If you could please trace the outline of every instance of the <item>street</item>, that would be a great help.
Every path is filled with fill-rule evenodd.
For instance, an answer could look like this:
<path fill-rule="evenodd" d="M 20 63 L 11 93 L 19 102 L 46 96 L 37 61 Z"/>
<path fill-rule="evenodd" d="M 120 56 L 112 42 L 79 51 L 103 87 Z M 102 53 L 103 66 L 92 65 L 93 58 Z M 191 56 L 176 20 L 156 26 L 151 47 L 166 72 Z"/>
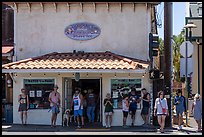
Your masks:
<path fill-rule="evenodd" d="M 181 132 L 176 131 L 172 132 L 166 132 L 162 134 L 159 132 L 2 132 L 2 135 L 202 135 L 202 133 L 195 133 Z"/>

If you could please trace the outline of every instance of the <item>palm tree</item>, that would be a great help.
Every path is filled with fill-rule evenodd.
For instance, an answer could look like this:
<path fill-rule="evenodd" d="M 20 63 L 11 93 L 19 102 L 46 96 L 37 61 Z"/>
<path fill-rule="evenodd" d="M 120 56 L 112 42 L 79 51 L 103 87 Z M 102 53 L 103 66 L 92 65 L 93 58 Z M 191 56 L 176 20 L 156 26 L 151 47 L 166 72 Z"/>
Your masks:
<path fill-rule="evenodd" d="M 162 38 L 159 38 L 159 53 L 160 55 L 164 55 L 164 42 Z"/>
<path fill-rule="evenodd" d="M 173 66 L 174 70 L 173 68 L 174 79 L 178 82 L 180 82 L 180 55 L 181 57 L 180 50 L 180 46 L 184 41 L 184 32 L 185 34 L 184 28 L 178 36 L 173 35 L 173 39 L 172 37 L 173 42 L 172 44 L 173 48 L 172 52 L 173 60 Z M 164 53 L 164 42 L 161 38 L 159 40 L 160 45 L 159 47 L 160 55 L 161 57 Z"/>
<path fill-rule="evenodd" d="M 173 35 L 173 42 L 174 40 L 173 44 L 172 42 L 173 48 L 172 52 L 173 51 L 172 55 L 173 53 L 173 62 L 174 72 L 173 70 L 174 77 L 177 82 L 180 82 L 180 56 L 181 58 L 180 50 L 180 46 L 184 41 L 184 32 L 185 34 L 184 28 L 178 36 Z"/>

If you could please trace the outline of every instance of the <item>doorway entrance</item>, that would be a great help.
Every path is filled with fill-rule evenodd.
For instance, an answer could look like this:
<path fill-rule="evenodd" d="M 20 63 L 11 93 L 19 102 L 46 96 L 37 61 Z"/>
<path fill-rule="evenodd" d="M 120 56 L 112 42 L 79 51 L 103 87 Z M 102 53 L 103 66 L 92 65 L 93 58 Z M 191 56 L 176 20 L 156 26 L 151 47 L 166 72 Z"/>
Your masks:
<path fill-rule="evenodd" d="M 89 91 L 92 90 L 94 94 L 95 94 L 97 99 L 96 100 L 96 105 L 94 113 L 95 115 L 94 122 L 99 124 L 102 123 L 101 100 L 102 95 L 101 94 L 101 79 L 80 79 L 79 81 L 75 81 L 75 79 L 69 78 L 63 78 L 64 88 L 63 98 L 64 110 L 71 107 L 70 104 L 76 88 L 79 88 L 81 90 L 81 94 L 83 95 L 85 101 L 87 101 L 86 98 Z M 83 111 L 84 119 L 85 124 L 88 123 L 87 108 L 86 103 L 84 103 Z"/>

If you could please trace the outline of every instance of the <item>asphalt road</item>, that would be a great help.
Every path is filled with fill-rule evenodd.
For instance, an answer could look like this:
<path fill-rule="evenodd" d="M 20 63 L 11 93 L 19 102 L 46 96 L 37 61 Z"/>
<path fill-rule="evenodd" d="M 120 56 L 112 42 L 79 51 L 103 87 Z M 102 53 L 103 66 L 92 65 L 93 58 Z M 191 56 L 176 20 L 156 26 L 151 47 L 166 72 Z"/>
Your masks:
<path fill-rule="evenodd" d="M 2 132 L 2 135 L 202 135 L 202 133 L 194 133 L 180 132 L 177 131 L 173 132 L 166 132 L 162 134 L 159 132 Z"/>

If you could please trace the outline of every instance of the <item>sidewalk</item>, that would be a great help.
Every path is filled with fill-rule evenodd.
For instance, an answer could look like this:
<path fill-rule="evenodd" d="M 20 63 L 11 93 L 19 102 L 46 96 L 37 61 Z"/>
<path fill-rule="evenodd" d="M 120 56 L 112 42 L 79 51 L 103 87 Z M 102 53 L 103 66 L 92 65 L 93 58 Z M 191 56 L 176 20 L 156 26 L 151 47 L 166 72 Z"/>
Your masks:
<path fill-rule="evenodd" d="M 137 126 L 133 127 L 125 128 L 117 126 L 113 127 L 107 129 L 101 126 L 96 124 L 94 125 L 88 125 L 83 128 L 81 128 L 79 129 L 74 126 L 66 127 L 58 126 L 54 128 L 52 128 L 48 125 L 34 125 L 29 124 L 25 126 L 20 124 L 13 124 L 7 125 L 3 124 L 2 127 L 2 132 L 149 132 L 156 133 L 158 127 L 150 126 L 152 127 L 145 128 L 141 126 Z M 191 119 L 190 117 L 189 125 L 190 123 L 190 127 L 183 127 L 183 130 L 180 132 L 191 133 L 196 133 L 197 125 L 192 117 Z M 177 129 L 177 124 L 175 127 L 174 124 L 172 128 L 165 128 L 165 132 L 178 132 Z M 200 134 L 202 134 L 201 132 Z"/>
<path fill-rule="evenodd" d="M 189 127 L 187 127 L 183 126 L 183 131 L 189 132 L 188 131 L 192 132 L 196 132 L 197 128 L 197 124 L 193 117 L 189 117 L 189 122 L 188 120 Z M 178 128 L 178 125 L 173 125 L 172 127 L 176 129 Z M 201 123 L 201 128 L 202 126 L 202 121 Z"/>
<path fill-rule="evenodd" d="M 91 125 L 93 126 L 88 125 L 83 128 L 76 128 L 76 126 L 71 126 L 67 127 L 57 126 L 54 128 L 52 128 L 48 125 L 37 125 L 29 124 L 25 126 L 26 125 L 16 124 L 12 124 L 8 125 L 2 125 L 2 131 L 9 132 L 74 132 L 78 131 L 83 132 L 91 132 L 89 131 L 98 132 L 148 132 L 155 132 L 158 130 L 154 127 L 145 128 L 141 126 L 137 126 L 126 128 L 124 128 L 120 126 L 115 126 L 110 128 L 106 128 L 101 126 L 95 125 Z"/>
<path fill-rule="evenodd" d="M 84 132 L 157 132 L 157 128 L 153 126 L 146 128 L 141 126 L 137 126 L 126 128 L 124 128 L 120 126 L 114 126 L 110 128 L 106 128 L 101 126 L 95 125 L 91 125 L 93 126 L 88 125 L 83 128 L 76 128 L 76 126 L 71 126 L 67 127 L 57 126 L 54 128 L 52 128 L 48 125 L 37 125 L 29 124 L 25 126 L 26 125 L 17 124 L 13 124 L 7 125 L 3 124 L 2 127 L 2 131 L 5 132 L 79 132 L 77 131 Z M 173 132 L 173 129 L 169 128 L 164 129 L 168 132 Z"/>

